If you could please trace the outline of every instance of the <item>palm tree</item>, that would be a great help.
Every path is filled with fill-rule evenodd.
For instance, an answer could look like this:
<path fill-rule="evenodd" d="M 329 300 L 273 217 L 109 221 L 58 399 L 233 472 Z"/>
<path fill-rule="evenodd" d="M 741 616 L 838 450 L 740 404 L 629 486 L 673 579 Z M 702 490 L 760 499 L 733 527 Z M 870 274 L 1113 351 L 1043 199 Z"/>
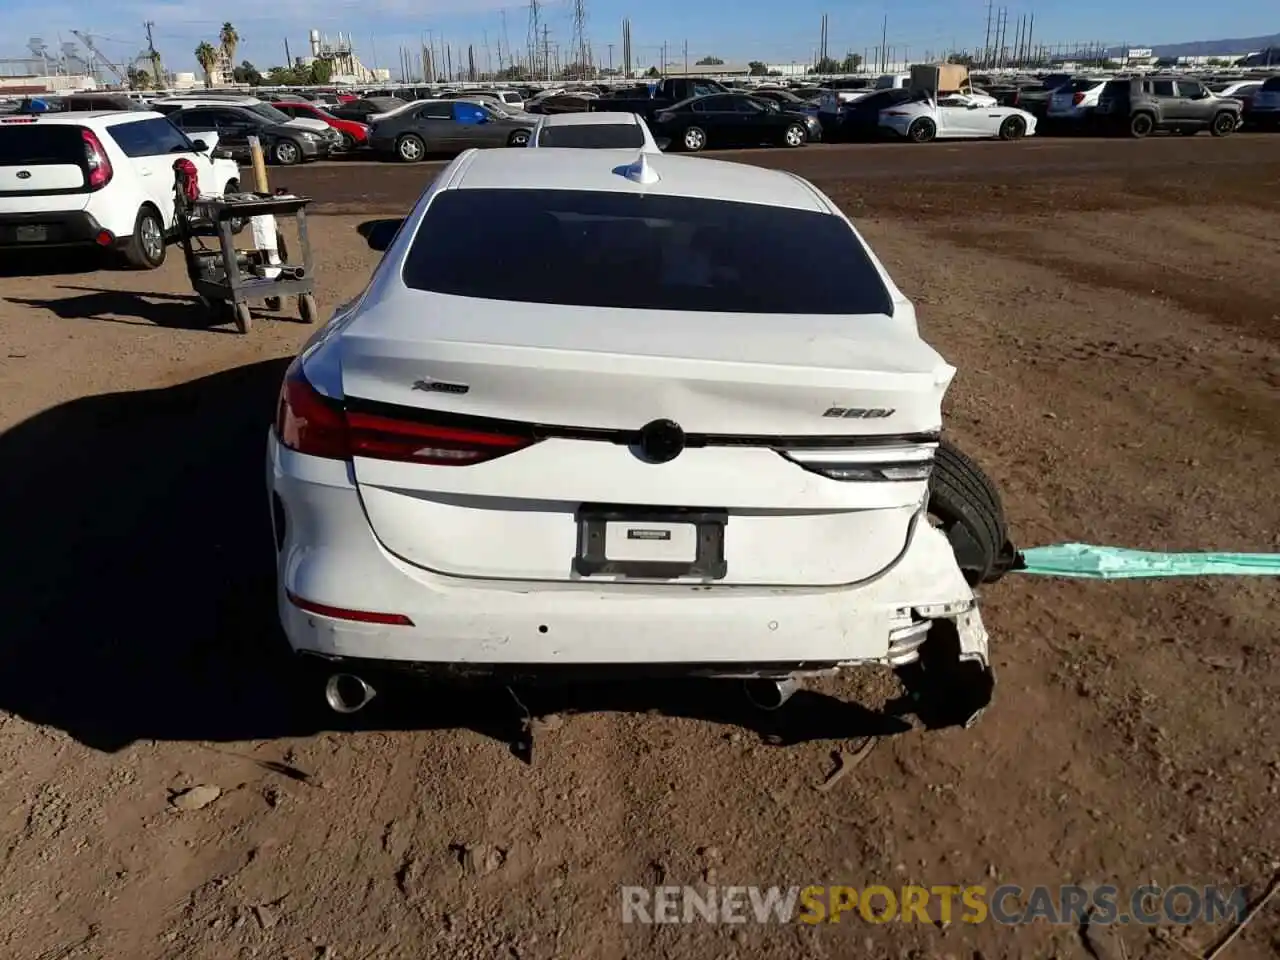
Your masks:
<path fill-rule="evenodd" d="M 238 45 L 241 39 L 231 22 L 224 22 L 221 28 L 219 36 L 221 50 L 225 55 L 228 63 L 234 64 Z"/>
<path fill-rule="evenodd" d="M 205 73 L 205 82 L 207 88 L 211 86 L 211 73 L 218 62 L 218 51 L 208 41 L 202 41 L 195 49 L 194 53 L 197 61 Z"/>

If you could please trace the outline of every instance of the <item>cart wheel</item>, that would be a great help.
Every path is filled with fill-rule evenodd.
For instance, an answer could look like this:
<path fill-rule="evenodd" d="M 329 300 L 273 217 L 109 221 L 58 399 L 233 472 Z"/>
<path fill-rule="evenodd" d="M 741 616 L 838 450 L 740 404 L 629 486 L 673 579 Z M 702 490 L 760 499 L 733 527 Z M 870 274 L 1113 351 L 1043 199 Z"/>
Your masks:
<path fill-rule="evenodd" d="M 314 298 L 312 294 L 303 294 L 298 297 L 298 302 L 299 314 L 302 321 L 307 324 L 313 324 L 317 321 L 318 313 L 317 306 Z"/>
<path fill-rule="evenodd" d="M 267 297 L 265 300 L 265 308 L 271 311 L 279 311 L 282 306 L 282 297 Z"/>
<path fill-rule="evenodd" d="M 235 322 L 238 332 L 242 334 L 247 334 L 251 330 L 252 324 L 252 318 L 250 309 L 247 303 L 240 303 L 235 305 Z"/>

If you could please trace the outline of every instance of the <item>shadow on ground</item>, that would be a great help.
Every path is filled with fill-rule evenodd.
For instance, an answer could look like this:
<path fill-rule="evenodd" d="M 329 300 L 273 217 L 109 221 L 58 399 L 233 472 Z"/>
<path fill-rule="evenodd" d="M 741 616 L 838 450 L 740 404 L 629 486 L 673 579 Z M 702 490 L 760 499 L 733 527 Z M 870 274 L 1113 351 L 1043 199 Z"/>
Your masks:
<path fill-rule="evenodd" d="M 121 269 L 119 262 L 109 254 L 97 249 L 89 248 L 34 249 L 29 250 L 9 248 L 5 250 L 0 259 L 0 277 L 9 278 L 84 274 L 112 268 Z"/>
<path fill-rule="evenodd" d="M 0 709 L 63 730 L 91 748 L 115 752 L 139 739 L 227 742 L 304 735 L 331 728 L 430 729 L 466 727 L 509 744 L 518 739 L 525 713 L 505 690 L 434 688 L 401 697 L 386 694 L 354 717 L 340 717 L 324 707 L 320 678 L 301 668 L 280 635 L 275 611 L 273 551 L 264 481 L 265 441 L 286 359 L 252 364 L 169 388 L 87 397 L 50 409 L 0 434 L 0 524 L 13 559 L 0 583 L 0 606 L 6 617 L 0 648 Z M 533 716 L 554 712 L 645 709 L 753 728 L 775 744 L 899 731 L 907 725 L 815 693 L 801 692 L 781 711 L 766 714 L 748 707 L 736 683 L 699 683 L 596 686 L 542 690 L 522 699 Z"/>
<path fill-rule="evenodd" d="M 62 319 L 87 319 L 131 325 L 149 324 L 164 328 L 191 330 L 205 330 L 216 333 L 236 333 L 227 320 L 213 313 L 194 295 L 179 295 L 151 292 L 143 293 L 74 286 L 62 286 L 54 289 L 85 292 L 79 294 L 52 298 L 7 297 L 9 303 L 47 310 Z"/>

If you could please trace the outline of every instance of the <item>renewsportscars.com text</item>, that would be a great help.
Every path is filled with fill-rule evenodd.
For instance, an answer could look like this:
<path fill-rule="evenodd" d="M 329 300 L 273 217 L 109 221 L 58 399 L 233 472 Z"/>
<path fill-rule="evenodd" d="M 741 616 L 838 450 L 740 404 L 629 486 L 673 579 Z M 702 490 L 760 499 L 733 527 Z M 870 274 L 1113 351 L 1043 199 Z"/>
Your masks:
<path fill-rule="evenodd" d="M 860 889 L 848 886 L 767 887 L 753 886 L 695 887 L 622 887 L 622 919 L 624 923 L 653 924 L 692 923 L 798 923 L 813 924 L 846 922 L 947 924 L 951 923 L 1019 925 L 1037 921 L 1075 926 L 1087 921 L 1092 924 L 1144 924 L 1240 921 L 1248 905 L 1244 888 L 1144 885 L 1125 891 L 1110 885 L 1087 887 L 1076 885 L 1022 887 L 1015 885 L 998 886 L 908 885 L 893 888 L 875 884 Z"/>

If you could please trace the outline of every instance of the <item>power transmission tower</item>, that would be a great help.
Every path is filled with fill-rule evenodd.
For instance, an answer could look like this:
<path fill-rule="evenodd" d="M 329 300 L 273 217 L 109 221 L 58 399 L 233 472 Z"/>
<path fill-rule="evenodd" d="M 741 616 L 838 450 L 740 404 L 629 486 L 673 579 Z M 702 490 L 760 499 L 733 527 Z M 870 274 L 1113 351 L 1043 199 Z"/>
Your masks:
<path fill-rule="evenodd" d="M 589 61 L 586 33 L 587 15 L 586 0 L 574 0 L 573 7 L 573 24 L 571 42 L 571 55 L 576 61 L 576 66 L 581 71 L 582 79 L 586 78 Z"/>
<path fill-rule="evenodd" d="M 483 31 L 482 34 L 483 45 L 485 53 L 485 69 L 489 79 L 493 79 L 493 69 L 491 49 L 487 37 L 487 31 Z M 501 51 L 499 46 L 499 59 L 501 59 Z"/>
<path fill-rule="evenodd" d="M 988 0 L 987 10 L 986 29 L 981 66 L 985 68 L 990 66 L 991 36 L 993 0 Z"/>
<path fill-rule="evenodd" d="M 541 19 L 541 6 L 538 0 L 529 0 L 528 29 L 528 43 L 531 75 L 538 75 L 538 71 L 539 54 L 543 40 L 543 27 Z"/>
<path fill-rule="evenodd" d="M 165 85 L 162 81 L 163 72 L 160 55 L 155 47 L 152 33 L 154 25 L 154 21 L 145 21 L 144 26 L 147 37 L 148 58 L 151 64 L 154 84 L 157 89 L 161 89 Z"/>
<path fill-rule="evenodd" d="M 499 55 L 501 69 L 503 56 L 501 50 L 505 47 L 507 59 L 512 59 L 514 66 L 514 58 L 512 58 L 510 44 L 507 27 L 506 10 L 501 10 L 502 42 Z"/>
<path fill-rule="evenodd" d="M 542 53 L 544 69 L 544 74 L 547 80 L 552 79 L 551 74 L 551 44 L 549 38 L 549 27 L 546 25 L 542 25 Z"/>

